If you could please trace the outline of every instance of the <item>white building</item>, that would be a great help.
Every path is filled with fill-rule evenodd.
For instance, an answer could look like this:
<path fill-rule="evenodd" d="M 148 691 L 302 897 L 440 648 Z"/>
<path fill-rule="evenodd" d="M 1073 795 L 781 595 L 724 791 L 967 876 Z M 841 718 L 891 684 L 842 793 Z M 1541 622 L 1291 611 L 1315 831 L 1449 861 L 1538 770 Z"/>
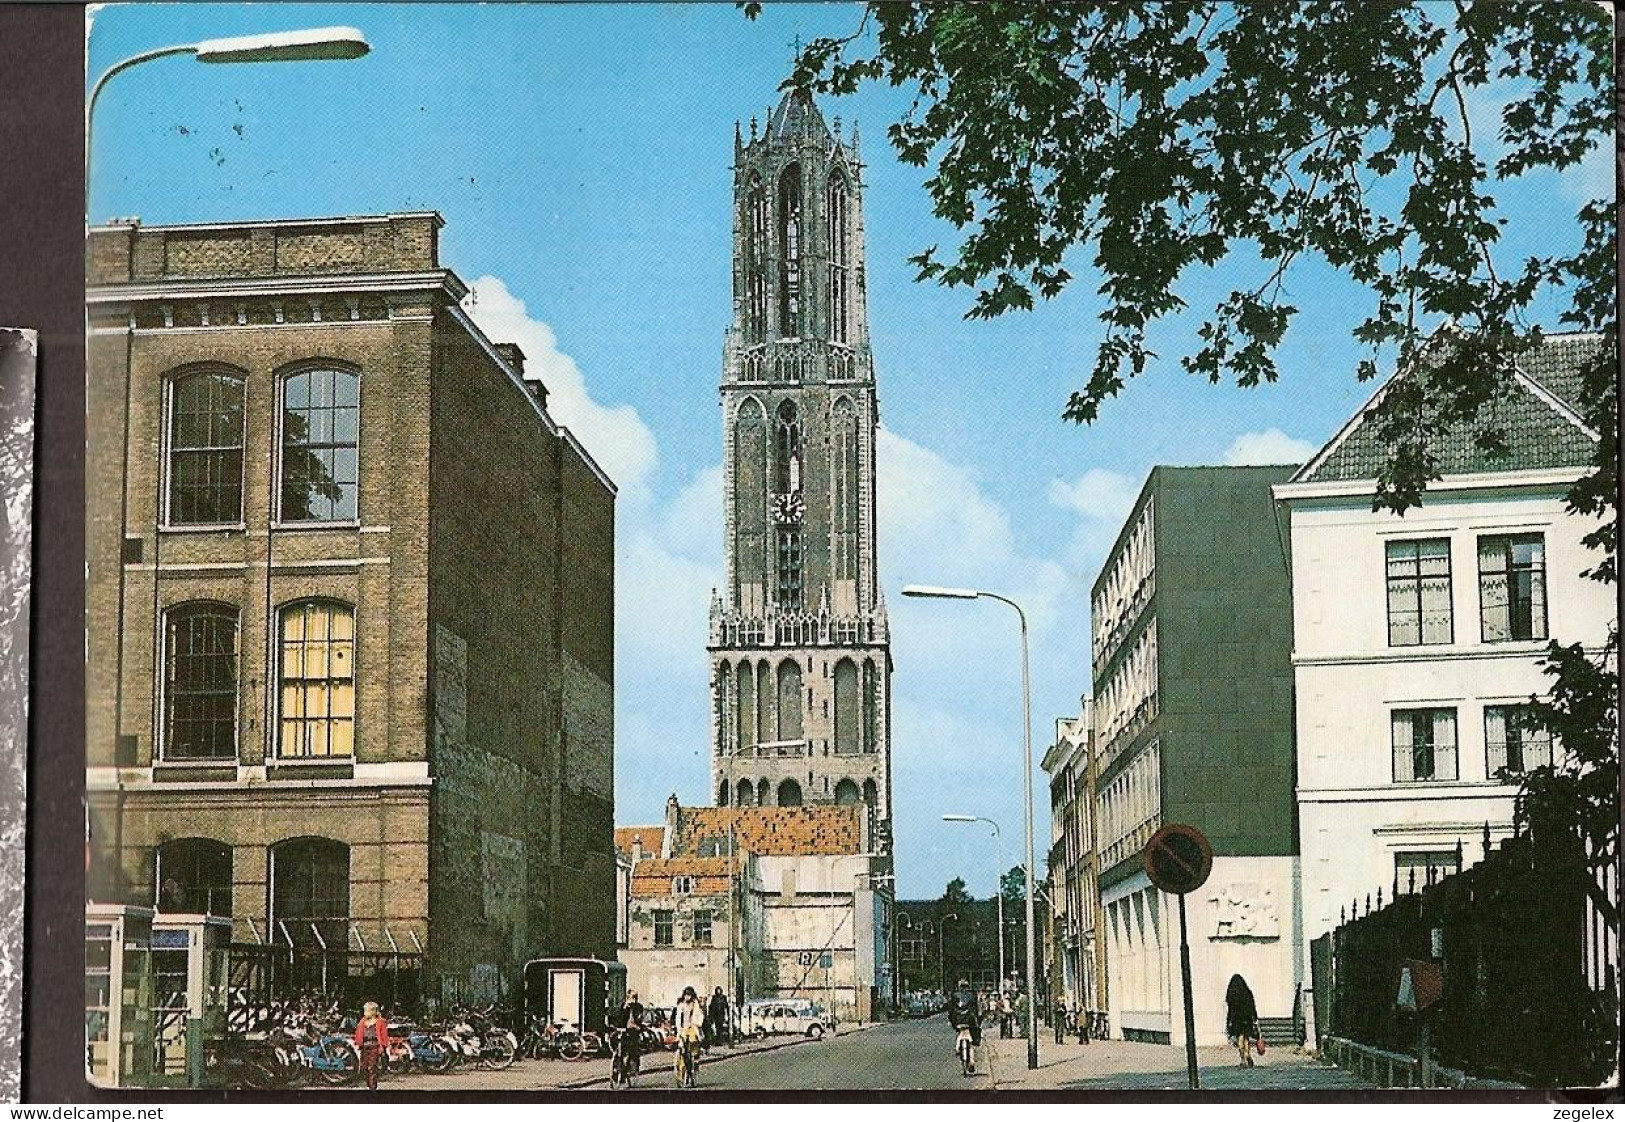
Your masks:
<path fill-rule="evenodd" d="M 746 807 L 681 807 L 674 796 L 668 800 L 664 825 L 622 827 L 616 831 L 616 846 L 631 868 L 626 883 L 628 938 L 619 955 L 628 968 L 628 983 L 649 1005 L 670 1006 L 688 984 L 705 994 L 721 987 L 732 1001 L 800 997 L 821 1003 L 843 1021 L 872 1020 L 891 987 L 886 954 L 892 896 L 885 861 L 869 849 L 867 812 L 859 806 Z"/>
<path fill-rule="evenodd" d="M 1580 575 L 1597 560 L 1581 543 L 1595 523 L 1566 512 L 1565 493 L 1588 469 L 1597 435 L 1586 427 L 1576 405 L 1578 365 L 1597 344 L 1596 337 L 1554 336 L 1520 360 L 1512 395 L 1494 405 L 1507 431 L 1508 455 L 1491 459 L 1475 446 L 1470 428 L 1450 433 L 1437 448 L 1442 478 L 1428 485 L 1422 505 L 1401 517 L 1371 509 L 1383 448 L 1368 415 L 1387 386 L 1289 481 L 1273 488 L 1289 530 L 1293 601 L 1298 805 L 1301 836 L 1302 946 L 1338 925 L 1340 910 L 1381 891 L 1386 898 L 1442 873 L 1481 858 L 1485 827 L 1496 842 L 1511 832 L 1517 771 L 1549 761 L 1553 746 L 1546 734 L 1519 728 L 1516 708 L 1549 688 L 1539 664 L 1548 640 L 1600 646 L 1615 610 L 1612 588 Z"/>

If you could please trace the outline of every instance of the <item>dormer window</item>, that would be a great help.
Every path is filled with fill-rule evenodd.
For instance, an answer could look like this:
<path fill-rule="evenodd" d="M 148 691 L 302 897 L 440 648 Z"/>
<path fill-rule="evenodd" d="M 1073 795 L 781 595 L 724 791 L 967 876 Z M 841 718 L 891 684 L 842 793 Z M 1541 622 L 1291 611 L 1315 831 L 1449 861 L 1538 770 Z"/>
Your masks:
<path fill-rule="evenodd" d="M 673 876 L 672 883 L 672 895 L 688 895 L 694 892 L 694 877 L 687 875 Z"/>

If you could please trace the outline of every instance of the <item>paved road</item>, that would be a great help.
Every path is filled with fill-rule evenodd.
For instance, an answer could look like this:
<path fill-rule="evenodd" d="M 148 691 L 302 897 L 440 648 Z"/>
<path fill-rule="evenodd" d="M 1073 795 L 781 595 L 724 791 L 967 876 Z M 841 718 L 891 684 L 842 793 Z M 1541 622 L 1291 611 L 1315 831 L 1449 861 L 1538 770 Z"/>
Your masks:
<path fill-rule="evenodd" d="M 786 1037 L 745 1044 L 741 1050 L 721 1049 L 702 1062 L 698 1097 L 710 1091 L 818 1092 L 823 1091 L 991 1091 L 1153 1089 L 1186 1089 L 1183 1049 L 1117 1041 L 1056 1045 L 1042 1038 L 1038 1071 L 1027 1070 L 1025 1041 L 985 1038 L 975 1078 L 962 1078 L 953 1051 L 954 1036 L 941 1015 L 931 1019 L 843 1029 L 838 1036 L 817 1042 Z M 607 1092 L 608 1060 L 578 1062 L 523 1061 L 500 1073 L 462 1067 L 444 1075 L 411 1074 L 387 1077 L 385 1085 L 389 1090 L 450 1091 L 465 1089 L 542 1092 L 573 1087 Z M 1198 1049 L 1204 1090 L 1320 1090 L 1370 1086 L 1358 1078 L 1286 1049 L 1274 1050 L 1253 1069 L 1238 1068 L 1233 1053 L 1223 1047 Z M 639 1089 L 665 1091 L 673 1087 L 669 1053 L 646 1055 Z"/>
<path fill-rule="evenodd" d="M 942 1016 L 923 1021 L 908 1021 L 843 1032 L 836 1037 L 752 1055 L 745 1055 L 702 1066 L 700 1076 L 701 1090 L 835 1091 L 884 1089 L 965 1091 L 990 1089 L 985 1063 L 975 1078 L 963 1078 L 953 1051 L 954 1036 Z"/>

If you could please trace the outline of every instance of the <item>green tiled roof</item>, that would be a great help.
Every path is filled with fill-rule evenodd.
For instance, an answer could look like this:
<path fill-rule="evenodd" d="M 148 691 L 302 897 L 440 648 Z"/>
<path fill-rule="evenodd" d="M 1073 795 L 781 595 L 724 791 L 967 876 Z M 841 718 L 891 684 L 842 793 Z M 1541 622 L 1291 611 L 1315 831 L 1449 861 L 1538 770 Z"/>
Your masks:
<path fill-rule="evenodd" d="M 1522 379 L 1513 379 L 1506 395 L 1492 404 L 1480 420 L 1451 425 L 1432 447 L 1441 475 L 1583 466 L 1591 463 L 1595 442 L 1570 416 L 1545 400 Z M 1518 368 L 1524 377 L 1561 400 L 1577 415 L 1581 369 L 1601 344 L 1599 336 L 1548 336 L 1539 347 L 1519 357 Z M 1380 441 L 1377 423 L 1362 415 L 1352 428 L 1339 437 L 1296 478 L 1301 482 L 1375 480 L 1387 459 L 1387 447 Z M 1504 428 L 1507 451 L 1493 455 L 1478 447 L 1475 437 L 1488 421 Z"/>
<path fill-rule="evenodd" d="M 1557 335 L 1547 337 L 1539 347 L 1519 358 L 1518 367 L 1546 389 L 1563 400 L 1578 413 L 1584 414 L 1581 399 L 1580 374 L 1586 363 L 1596 355 L 1605 340 L 1599 335 Z"/>

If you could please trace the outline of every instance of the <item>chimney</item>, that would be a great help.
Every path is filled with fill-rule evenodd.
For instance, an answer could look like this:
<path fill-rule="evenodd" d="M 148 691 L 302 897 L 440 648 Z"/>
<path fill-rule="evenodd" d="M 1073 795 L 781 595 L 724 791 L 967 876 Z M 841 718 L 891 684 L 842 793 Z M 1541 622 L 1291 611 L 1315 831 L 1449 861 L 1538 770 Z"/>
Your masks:
<path fill-rule="evenodd" d="M 522 377 L 524 372 L 525 354 L 517 344 L 509 342 L 493 343 L 494 348 L 511 367 Z"/>
<path fill-rule="evenodd" d="M 680 806 L 676 795 L 672 792 L 666 803 L 666 822 L 665 839 L 663 845 L 663 856 L 670 856 L 676 846 L 676 838 L 680 817 Z"/>
<path fill-rule="evenodd" d="M 634 866 L 643 860 L 645 856 L 641 835 L 635 835 L 632 841 L 631 848 L 631 858 Z"/>

